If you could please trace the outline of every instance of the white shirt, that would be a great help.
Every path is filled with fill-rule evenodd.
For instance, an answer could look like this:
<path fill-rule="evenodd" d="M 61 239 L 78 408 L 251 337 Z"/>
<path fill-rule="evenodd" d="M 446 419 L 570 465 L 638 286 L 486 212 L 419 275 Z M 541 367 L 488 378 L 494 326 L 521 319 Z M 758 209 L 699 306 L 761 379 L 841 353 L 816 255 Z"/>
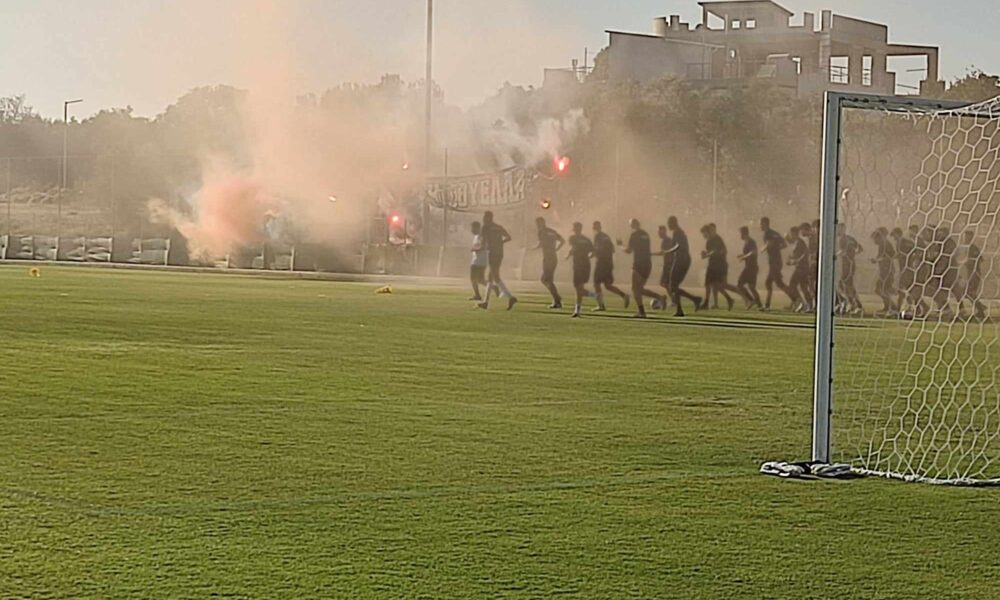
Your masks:
<path fill-rule="evenodd" d="M 475 267 L 486 267 L 488 264 L 488 251 L 483 246 L 483 240 L 481 235 L 474 235 L 472 243 L 472 258 L 471 265 Z"/>

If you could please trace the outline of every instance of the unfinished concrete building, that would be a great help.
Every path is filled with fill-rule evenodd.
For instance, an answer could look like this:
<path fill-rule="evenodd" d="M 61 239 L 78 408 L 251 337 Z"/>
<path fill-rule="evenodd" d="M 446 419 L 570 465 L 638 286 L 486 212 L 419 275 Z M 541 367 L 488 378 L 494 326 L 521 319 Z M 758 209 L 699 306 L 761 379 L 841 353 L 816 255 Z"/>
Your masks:
<path fill-rule="evenodd" d="M 609 30 L 608 77 L 611 83 L 631 81 L 647 82 L 667 77 L 678 78 L 716 87 L 745 84 L 755 80 L 764 80 L 798 94 L 809 94 L 832 90 L 889 94 L 904 93 L 937 96 L 944 92 L 944 83 L 939 80 L 939 48 L 930 46 L 890 44 L 887 26 L 823 11 L 818 22 L 814 13 L 804 13 L 801 23 L 792 24 L 794 13 L 770 0 L 701 1 L 702 22 L 693 27 L 676 16 L 655 18 L 651 35 Z M 902 56 L 926 58 L 925 76 L 918 89 L 898 88 L 896 74 L 888 69 L 888 59 Z"/>

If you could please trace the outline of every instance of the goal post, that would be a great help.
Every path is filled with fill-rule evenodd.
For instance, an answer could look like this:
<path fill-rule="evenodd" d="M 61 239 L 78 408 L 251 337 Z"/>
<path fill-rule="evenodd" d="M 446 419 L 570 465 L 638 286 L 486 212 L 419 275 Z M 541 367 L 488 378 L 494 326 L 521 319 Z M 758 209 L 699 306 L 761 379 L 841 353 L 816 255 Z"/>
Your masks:
<path fill-rule="evenodd" d="M 812 444 L 813 462 L 846 462 L 862 473 L 919 482 L 975 485 L 1000 483 L 1000 333 L 991 313 L 1000 289 L 1000 100 L 977 105 L 915 98 L 830 92 L 825 96 Z M 869 312 L 873 302 L 884 306 L 875 316 Z"/>

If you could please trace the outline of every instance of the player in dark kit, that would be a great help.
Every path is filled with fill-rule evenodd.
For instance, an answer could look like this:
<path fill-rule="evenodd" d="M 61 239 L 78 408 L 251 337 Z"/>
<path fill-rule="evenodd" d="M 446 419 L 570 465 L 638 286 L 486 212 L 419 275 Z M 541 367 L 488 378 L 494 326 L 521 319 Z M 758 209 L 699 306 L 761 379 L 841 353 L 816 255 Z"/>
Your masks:
<path fill-rule="evenodd" d="M 651 242 L 649 234 L 641 228 L 641 223 L 635 218 L 630 223 L 632 233 L 625 251 L 633 256 L 632 289 L 638 311 L 635 318 L 646 318 L 646 314 L 644 302 L 644 296 L 649 296 L 663 302 L 667 301 L 661 296 L 645 288 L 652 271 L 652 265 Z"/>
<path fill-rule="evenodd" d="M 949 298 L 953 297 L 961 309 L 961 303 L 964 298 L 964 291 L 960 283 L 960 276 L 959 245 L 947 227 L 938 226 L 933 229 L 934 242 L 930 253 L 933 258 L 933 280 L 936 291 L 933 297 L 937 310 L 941 316 L 949 319 L 954 317 L 948 305 Z"/>
<path fill-rule="evenodd" d="M 793 269 L 789 284 L 790 289 L 799 295 L 800 301 L 795 308 L 798 312 L 811 312 L 812 308 L 809 300 L 810 294 L 809 290 L 811 283 L 811 265 L 810 254 L 807 242 L 803 239 L 800 227 L 791 227 L 787 240 L 793 249 L 787 262 Z"/>
<path fill-rule="evenodd" d="M 673 246 L 663 254 L 673 256 L 673 262 L 670 280 L 670 293 L 676 308 L 675 316 L 680 317 L 685 316 L 681 302 L 681 298 L 687 298 L 693 302 L 697 311 L 703 307 L 703 300 L 685 291 L 681 287 L 691 267 L 691 258 L 689 242 L 685 232 L 680 227 L 676 216 L 670 216 L 668 220 L 667 226 L 671 236 Z"/>
<path fill-rule="evenodd" d="M 675 260 L 675 255 L 669 251 L 674 246 L 673 241 L 669 236 L 669 232 L 667 227 L 662 225 L 658 227 L 658 236 L 661 241 L 660 251 L 654 254 L 654 255 L 663 257 L 663 264 L 660 281 L 660 285 L 665 289 L 672 302 L 673 296 L 671 289 L 671 277 Z"/>
<path fill-rule="evenodd" d="M 485 275 L 488 264 L 488 253 L 481 235 L 481 224 L 478 222 L 473 222 L 471 228 L 473 236 L 472 245 L 472 258 L 470 268 L 470 281 L 472 285 L 474 294 L 470 299 L 478 302 L 482 301 L 479 286 L 486 286 L 487 284 Z"/>
<path fill-rule="evenodd" d="M 768 273 L 765 281 L 766 293 L 765 309 L 770 310 L 772 305 L 773 291 L 775 286 L 788 295 L 795 305 L 799 302 L 798 295 L 785 284 L 782 274 L 783 262 L 782 253 L 787 247 L 787 243 L 782 235 L 771 228 L 770 218 L 765 217 L 760 220 L 760 228 L 763 233 L 763 243 L 768 262 Z"/>
<path fill-rule="evenodd" d="M 800 234 L 806 243 L 809 252 L 808 261 L 808 279 L 806 288 L 805 303 L 811 306 L 815 309 L 817 303 L 818 283 L 819 257 L 819 237 L 821 233 L 819 227 L 819 220 L 812 223 L 804 222 L 800 227 Z"/>
<path fill-rule="evenodd" d="M 626 309 L 629 307 L 630 300 L 629 296 L 614 285 L 614 261 L 615 245 L 611 238 L 602 231 L 602 225 L 600 221 L 594 221 L 593 226 L 594 237 L 593 241 L 594 249 L 593 253 L 595 258 L 594 275 L 595 296 L 598 304 L 596 311 L 600 312 L 607 311 L 603 296 L 602 287 L 622 298 Z"/>
<path fill-rule="evenodd" d="M 499 289 L 501 296 L 508 298 L 508 305 L 507 310 L 511 310 L 519 300 L 512 294 L 503 281 L 500 273 L 504 256 L 504 245 L 513 239 L 509 233 L 501 226 L 494 221 L 494 214 L 490 211 L 484 212 L 482 231 L 482 236 L 489 254 L 489 265 L 488 286 L 484 301 L 478 304 L 479 308 L 486 310 L 489 306 L 490 297 L 494 289 Z"/>
<path fill-rule="evenodd" d="M 564 238 L 557 232 L 547 226 L 544 218 L 538 217 L 536 222 L 538 237 L 538 245 L 535 249 L 541 249 L 543 254 L 543 264 L 541 281 L 551 295 L 553 302 L 549 309 L 562 309 L 561 297 L 554 283 L 556 270 L 559 261 L 558 252 L 565 244 Z"/>
<path fill-rule="evenodd" d="M 733 309 L 735 302 L 727 292 L 731 290 L 740 293 L 738 289 L 728 284 L 728 271 L 727 248 L 722 238 L 718 235 L 716 226 L 712 223 L 703 227 L 701 231 L 706 241 L 706 248 L 702 255 L 708 261 L 705 280 L 706 288 L 706 295 L 711 293 L 715 300 L 716 309 L 718 303 L 717 298 L 720 293 L 725 298 L 729 311 Z"/>
<path fill-rule="evenodd" d="M 863 249 L 856 239 L 847 233 L 846 226 L 840 222 L 837 226 L 838 243 L 837 252 L 841 267 L 839 285 L 843 303 L 840 311 L 844 314 L 863 314 L 863 306 L 856 288 L 855 279 L 857 268 L 857 255 L 863 253 Z"/>
<path fill-rule="evenodd" d="M 872 239 L 876 249 L 876 255 L 871 262 L 877 266 L 877 277 L 875 285 L 875 292 L 883 302 L 883 309 L 875 315 L 882 318 L 896 315 L 899 309 L 893 300 L 896 294 L 895 275 L 896 250 L 891 241 L 889 232 L 885 227 L 880 227 L 873 232 Z"/>
<path fill-rule="evenodd" d="M 573 223 L 573 234 L 569 239 L 570 252 L 567 258 L 573 261 L 573 282 L 576 293 L 576 301 L 572 317 L 577 318 L 581 317 L 583 299 L 591 295 L 586 286 L 590 279 L 591 273 L 591 260 L 594 250 L 594 245 L 583 233 L 583 225 L 579 223 Z"/>
<path fill-rule="evenodd" d="M 983 282 L 981 267 L 982 257 L 982 252 L 980 248 L 975 242 L 975 231 L 968 230 L 963 233 L 964 259 L 962 263 L 962 270 L 965 281 L 963 298 L 959 305 L 959 310 L 966 299 L 973 305 L 975 319 L 984 320 L 989 317 L 989 310 L 981 301 Z"/>
<path fill-rule="evenodd" d="M 913 226 L 909 228 L 909 235 L 904 235 L 903 229 L 895 228 L 890 234 L 896 244 L 895 249 L 898 271 L 898 280 L 896 305 L 900 308 L 901 316 L 907 312 L 907 303 L 911 304 L 908 308 L 916 314 L 922 315 L 926 313 L 926 308 L 915 285 L 916 281 L 916 268 L 921 259 L 917 251 L 917 239 L 919 231 L 919 227 Z"/>
<path fill-rule="evenodd" d="M 744 226 L 739 229 L 741 238 L 744 243 L 742 253 L 738 258 L 744 266 L 738 281 L 738 287 L 750 301 L 748 308 L 763 308 L 762 302 L 757 289 L 759 274 L 759 256 L 757 242 L 751 238 L 748 226 Z"/>

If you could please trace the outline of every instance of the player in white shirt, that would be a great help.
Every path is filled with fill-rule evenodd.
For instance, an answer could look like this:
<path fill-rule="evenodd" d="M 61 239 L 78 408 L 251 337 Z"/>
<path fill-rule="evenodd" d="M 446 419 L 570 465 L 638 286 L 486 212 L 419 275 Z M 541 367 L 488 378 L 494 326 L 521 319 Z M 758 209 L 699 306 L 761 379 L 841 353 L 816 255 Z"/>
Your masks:
<path fill-rule="evenodd" d="M 472 251 L 470 271 L 470 279 L 474 293 L 473 297 L 469 300 L 478 302 L 483 300 L 480 291 L 480 285 L 487 285 L 485 275 L 488 264 L 488 252 L 481 234 L 481 224 L 475 221 L 472 225 L 473 240 L 472 238 Z"/>

